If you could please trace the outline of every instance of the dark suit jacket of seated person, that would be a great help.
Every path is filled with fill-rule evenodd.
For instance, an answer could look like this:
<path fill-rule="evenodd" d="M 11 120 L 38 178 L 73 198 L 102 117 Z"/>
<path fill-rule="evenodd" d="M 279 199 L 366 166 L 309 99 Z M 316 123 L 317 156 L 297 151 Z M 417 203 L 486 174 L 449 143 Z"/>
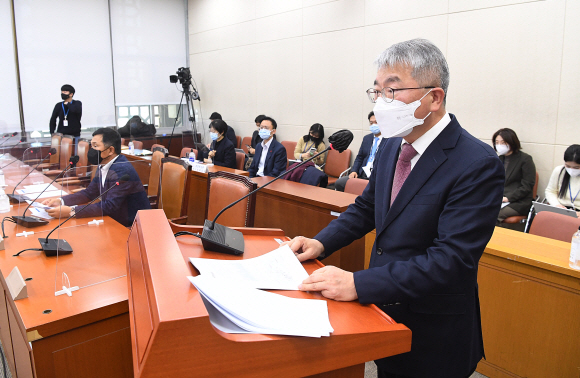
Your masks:
<path fill-rule="evenodd" d="M 234 169 L 236 168 L 236 157 L 235 148 L 231 141 L 225 136 L 228 126 L 223 120 L 216 120 L 211 122 L 210 127 L 210 135 L 212 139 L 209 150 L 204 155 L 204 162 L 208 163 L 212 163 L 216 165 Z"/>
<path fill-rule="evenodd" d="M 504 195 L 503 202 L 509 202 L 509 204 L 500 210 L 498 217 L 498 222 L 502 222 L 506 217 L 522 215 L 527 216 L 533 200 L 533 188 L 535 184 L 536 176 L 536 168 L 531 156 L 521 151 L 521 144 L 515 132 L 509 128 L 505 128 L 497 131 L 493 136 L 492 141 L 495 149 L 500 154 L 499 159 L 503 163 L 505 170 L 505 174 Z"/>
<path fill-rule="evenodd" d="M 78 215 L 79 218 L 86 217 L 92 217 L 109 216 L 125 226 L 131 226 L 138 210 L 151 209 L 150 204 L 141 181 L 133 166 L 121 153 L 121 143 L 120 136 L 114 129 L 104 128 L 94 132 L 88 159 L 91 164 L 98 163 L 101 167 L 87 188 L 77 193 L 62 197 L 65 206 L 81 205 L 91 201 L 113 186 L 116 187 L 104 194 L 100 201 L 90 205 Z M 130 177 L 127 182 L 121 182 L 116 186 L 116 182 L 126 174 Z M 101 174 L 102 170 L 106 171 L 104 186 Z M 78 212 L 83 206 L 77 206 L 74 212 Z M 97 134 L 101 132 L 105 134 Z"/>
<path fill-rule="evenodd" d="M 255 149 L 256 152 L 253 159 L 252 163 L 248 169 L 250 177 L 263 176 L 277 177 L 279 175 L 284 172 L 287 166 L 287 156 L 285 147 L 275 139 L 275 135 L 277 128 L 277 124 L 275 120 L 269 117 L 265 117 L 262 121 L 260 130 L 262 142 L 257 145 Z M 268 147 L 265 158 L 263 158 L 264 148 L 263 149 L 264 144 Z"/>

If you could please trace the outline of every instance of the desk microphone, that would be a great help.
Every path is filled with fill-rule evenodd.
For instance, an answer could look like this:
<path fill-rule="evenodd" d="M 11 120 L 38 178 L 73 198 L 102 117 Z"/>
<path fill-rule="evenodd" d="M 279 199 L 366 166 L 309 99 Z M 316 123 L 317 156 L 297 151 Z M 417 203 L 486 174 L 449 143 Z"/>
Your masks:
<path fill-rule="evenodd" d="M 52 184 L 54 182 L 63 174 L 76 165 L 79 160 L 79 156 L 71 156 L 69 160 L 69 165 L 58 174 L 30 203 L 26 207 L 22 213 L 22 216 L 17 215 L 13 215 L 12 219 L 15 223 L 25 227 L 34 227 L 43 226 L 49 222 L 45 219 L 32 216 L 26 216 L 26 212 L 30 207 Z M 23 201 L 30 199 L 22 194 Z"/>
<path fill-rule="evenodd" d="M 117 186 L 122 182 L 129 181 L 130 177 L 128 174 L 125 174 L 112 186 L 79 210 L 74 215 L 70 216 L 65 220 L 57 226 L 48 234 L 46 238 L 40 238 L 38 239 L 42 249 L 46 256 L 57 256 L 58 254 L 63 255 L 72 253 L 72 248 L 66 240 L 62 239 L 49 239 L 50 235 L 61 226 L 73 217 L 78 215 L 94 202 L 99 199 L 109 191 Z M 15 256 L 19 256 L 24 250 L 14 255 Z"/>
<path fill-rule="evenodd" d="M 29 198 L 24 195 L 16 195 L 15 192 L 16 188 L 34 171 L 38 168 L 39 165 L 51 156 L 51 155 L 56 153 L 56 149 L 52 147 L 49 151 L 48 155 L 42 159 L 40 161 L 13 189 L 13 193 L 8 195 L 9 198 L 12 203 L 20 203 Z"/>
<path fill-rule="evenodd" d="M 291 172 L 297 168 L 303 165 L 331 149 L 336 150 L 340 153 L 347 149 L 353 139 L 352 131 L 344 129 L 336 132 L 329 137 L 329 146 L 325 149 L 299 164 L 289 170 L 285 171 L 275 178 L 222 209 L 215 217 L 213 221 L 205 220 L 201 238 L 204 249 L 211 251 L 237 255 L 244 253 L 244 243 L 243 234 L 240 232 L 216 223 L 216 221 L 221 214 L 241 201 Z"/>
<path fill-rule="evenodd" d="M 17 146 L 24 141 L 24 139 L 20 139 L 16 144 L 12 145 L 8 153 L 10 155 L 13 149 Z M 0 168 L 1 169 L 2 169 L 10 165 L 19 160 L 15 158 L 13 161 L 1 167 Z M 7 154 L 5 152 L 2 156 L 3 156 Z M 6 148 L 9 146 L 5 147 Z"/>
<path fill-rule="evenodd" d="M 8 137 L 8 139 L 4 140 L 1 144 L 0 142 L 0 146 L 4 145 L 5 143 L 13 137 L 17 135 L 18 133 L 19 132 L 15 132 L 11 134 L 4 134 L 2 138 L 4 138 Z"/>

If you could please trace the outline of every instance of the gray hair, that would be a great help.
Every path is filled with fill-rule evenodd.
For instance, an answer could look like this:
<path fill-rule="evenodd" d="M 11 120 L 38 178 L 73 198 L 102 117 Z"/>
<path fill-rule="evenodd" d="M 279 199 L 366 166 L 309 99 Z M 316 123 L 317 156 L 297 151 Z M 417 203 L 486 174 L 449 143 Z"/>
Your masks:
<path fill-rule="evenodd" d="M 401 66 L 412 68 L 411 76 L 422 86 L 436 86 L 443 89 L 446 97 L 449 84 L 449 69 L 445 58 L 442 52 L 431 41 L 424 39 L 414 39 L 395 44 L 386 49 L 377 59 L 376 63 L 379 69 L 386 67 L 392 68 Z"/>

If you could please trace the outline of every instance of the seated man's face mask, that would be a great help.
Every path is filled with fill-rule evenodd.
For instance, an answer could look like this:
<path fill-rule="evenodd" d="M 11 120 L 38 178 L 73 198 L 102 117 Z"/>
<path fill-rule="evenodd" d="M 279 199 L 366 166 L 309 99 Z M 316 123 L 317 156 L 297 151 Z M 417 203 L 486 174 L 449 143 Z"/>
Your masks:
<path fill-rule="evenodd" d="M 94 149 L 92 145 L 87 154 L 88 162 L 89 164 L 94 165 L 100 165 L 104 159 L 111 155 L 109 153 L 106 157 L 102 157 L 102 152 L 105 152 Z"/>

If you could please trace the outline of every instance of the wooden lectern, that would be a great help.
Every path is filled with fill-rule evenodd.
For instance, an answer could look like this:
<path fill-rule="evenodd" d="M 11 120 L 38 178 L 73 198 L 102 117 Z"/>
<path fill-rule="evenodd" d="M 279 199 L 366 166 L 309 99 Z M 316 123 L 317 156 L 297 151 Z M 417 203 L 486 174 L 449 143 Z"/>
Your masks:
<path fill-rule="evenodd" d="M 170 225 L 162 210 L 139 211 L 128 241 L 129 304 L 134 372 L 136 377 L 186 376 L 277 377 L 364 377 L 364 362 L 410 351 L 411 331 L 403 325 L 397 323 L 373 305 L 362 305 L 357 302 L 338 302 L 327 299 L 330 322 L 335 331 L 328 337 L 317 338 L 248 334 L 226 334 L 215 329 L 211 324 L 205 307 L 198 292 L 185 276 L 199 274 L 189 262 L 189 257 L 198 257 L 222 259 L 245 259 L 258 256 L 279 247 L 275 238 L 287 240 L 281 230 L 250 228 L 238 228 L 244 234 L 245 252 L 241 257 L 204 251 L 199 238 L 185 235 L 175 238 L 172 233 L 184 230 L 201 233 L 201 227 Z M 324 299 L 319 293 L 305 293 L 294 291 L 276 291 L 290 297 Z M 324 265 L 317 261 L 303 263 L 309 274 Z"/>

